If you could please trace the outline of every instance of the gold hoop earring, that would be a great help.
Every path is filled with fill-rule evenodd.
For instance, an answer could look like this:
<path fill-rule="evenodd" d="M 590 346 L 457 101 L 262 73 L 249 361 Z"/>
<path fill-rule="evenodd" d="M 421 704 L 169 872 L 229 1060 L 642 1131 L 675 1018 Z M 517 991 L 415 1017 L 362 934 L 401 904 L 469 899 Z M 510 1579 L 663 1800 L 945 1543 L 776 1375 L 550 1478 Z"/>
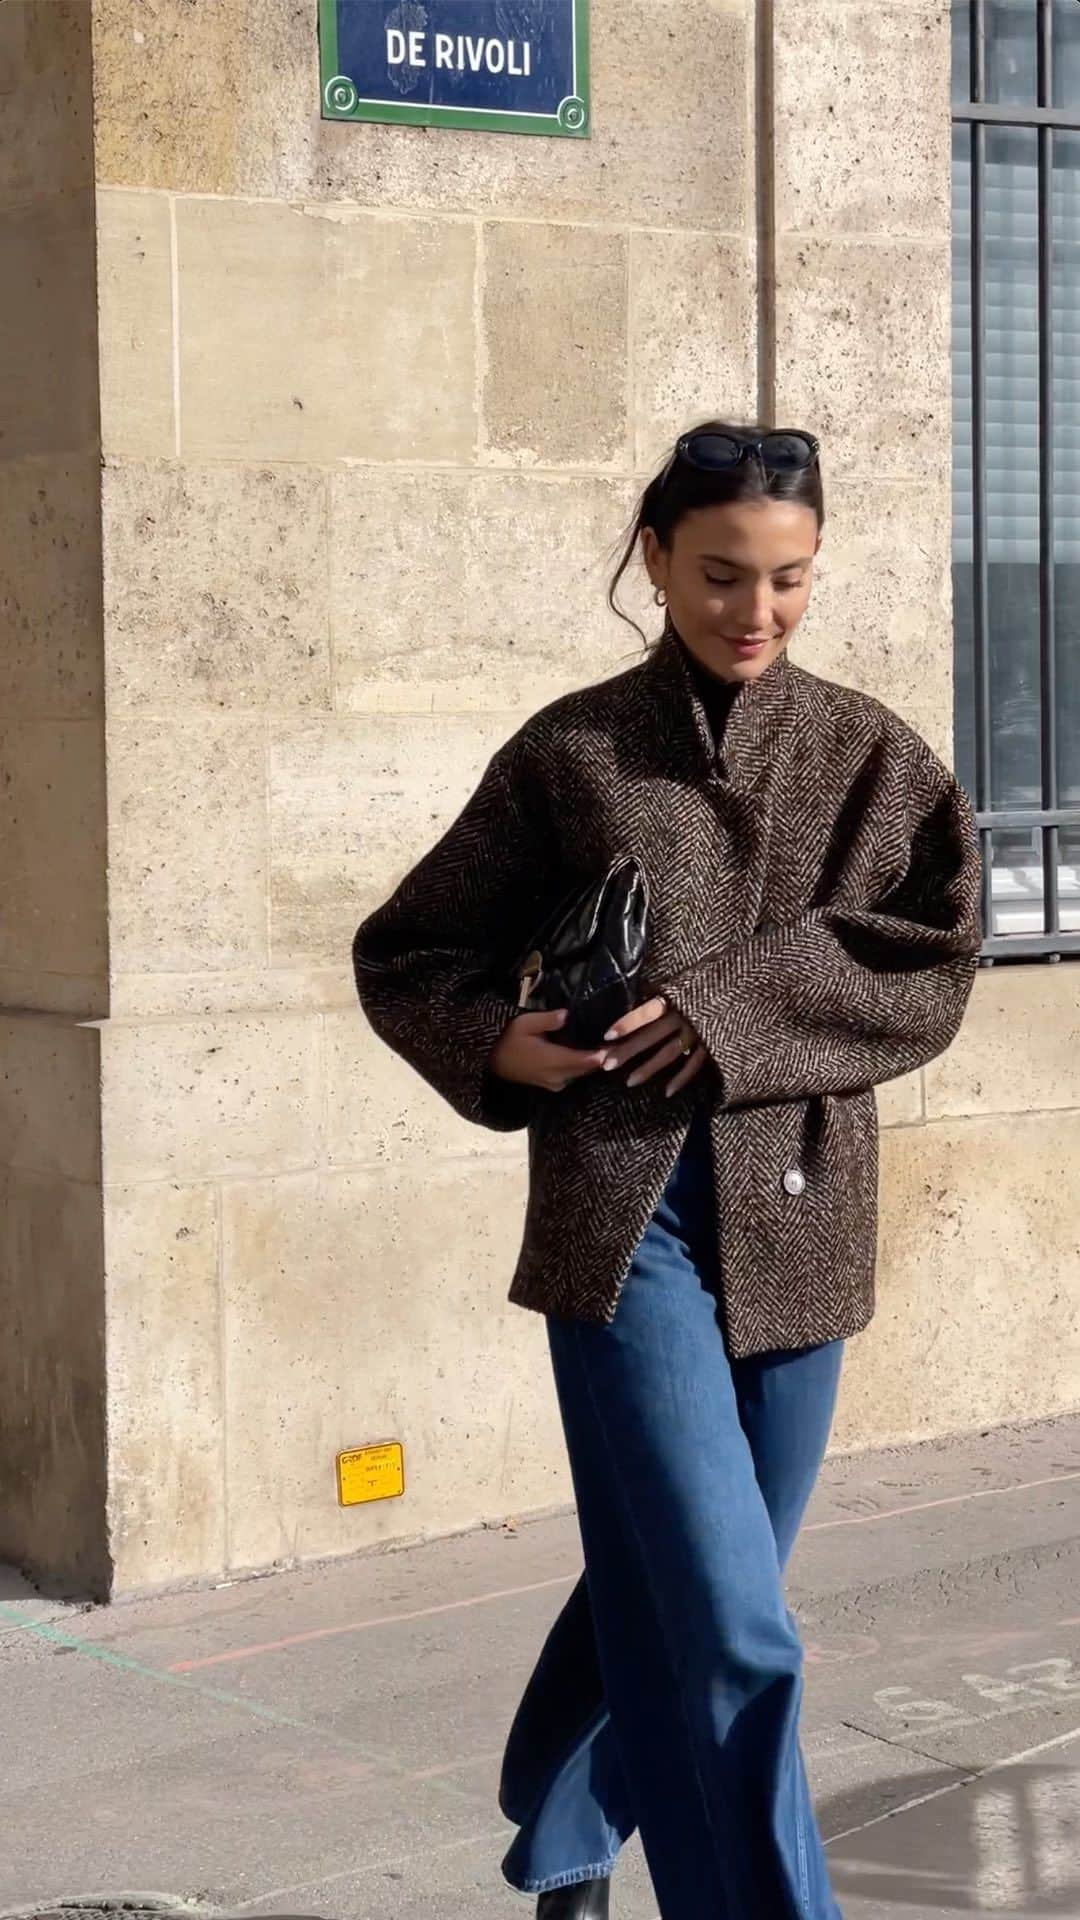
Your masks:
<path fill-rule="evenodd" d="M 654 601 L 658 608 L 665 608 L 667 605 L 667 593 L 663 588 L 657 587 L 654 591 Z"/>

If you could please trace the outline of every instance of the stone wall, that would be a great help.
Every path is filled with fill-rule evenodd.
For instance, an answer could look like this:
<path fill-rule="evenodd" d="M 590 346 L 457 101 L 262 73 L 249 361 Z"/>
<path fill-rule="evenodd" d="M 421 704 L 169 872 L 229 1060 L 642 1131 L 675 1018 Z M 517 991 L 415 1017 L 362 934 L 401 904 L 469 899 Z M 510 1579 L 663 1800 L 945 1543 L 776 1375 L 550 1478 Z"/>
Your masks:
<path fill-rule="evenodd" d="M 521 1146 L 460 1128 L 368 1035 L 356 1010 L 348 963 L 352 930 L 459 806 L 497 744 L 538 703 L 632 659 L 639 642 L 604 611 L 604 566 L 642 474 L 687 416 L 720 406 L 752 415 L 756 395 L 752 12 L 742 1 L 594 6 L 596 133 L 588 145 L 321 123 L 312 6 L 198 8 L 95 5 L 110 756 L 112 1015 L 103 1043 L 113 1453 L 112 1520 L 118 1579 L 125 1585 L 347 1548 L 563 1501 L 567 1494 L 540 1326 L 503 1304 L 521 1218 Z M 403 1504 L 342 1513 L 335 1504 L 334 1450 L 397 1434 L 406 1440 L 409 1491 Z"/>
<path fill-rule="evenodd" d="M 603 611 L 604 566 L 639 484 L 677 429 L 704 411 L 775 412 L 819 432 L 827 447 L 830 513 L 825 565 L 800 657 L 882 695 L 947 750 L 952 719 L 948 568 L 948 19 L 937 0 L 593 0 L 595 119 L 587 144 L 321 122 L 311 0 L 93 0 L 108 764 L 110 1002 L 63 1001 L 100 1022 L 77 1031 L 101 1118 L 108 1323 L 109 1538 L 116 1590 L 215 1575 L 544 1508 L 569 1498 L 540 1324 L 503 1304 L 522 1216 L 521 1144 L 463 1128 L 367 1032 L 355 1007 L 347 957 L 352 931 L 460 805 L 496 744 L 539 702 L 632 660 L 638 641 Z M 1080 1019 L 1076 971 L 1030 969 L 984 979 L 970 1032 L 948 1064 L 886 1091 L 882 1312 L 852 1355 L 837 1440 L 858 1445 L 1060 1407 L 1077 1398 L 1075 1239 L 1063 1203 L 1080 1149 L 1080 1097 L 1040 1036 L 1044 1018 Z M 332 1463 L 338 1448 L 395 1436 L 407 1444 L 405 1501 L 341 1512 Z M 52 1143 L 55 1093 L 38 1081 L 33 1136 Z M 1014 1150 L 1001 1198 L 1001 1143 Z"/>
<path fill-rule="evenodd" d="M 107 968 L 103 670 L 92 112 L 89 7 L 66 1 L 7 0 L 0 14 L 0 943 L 0 1555 L 46 1567 L 59 1579 L 103 1590 L 108 1582 L 105 1524 L 103 1293 L 97 1033 L 83 1023 L 107 1011 Z"/>

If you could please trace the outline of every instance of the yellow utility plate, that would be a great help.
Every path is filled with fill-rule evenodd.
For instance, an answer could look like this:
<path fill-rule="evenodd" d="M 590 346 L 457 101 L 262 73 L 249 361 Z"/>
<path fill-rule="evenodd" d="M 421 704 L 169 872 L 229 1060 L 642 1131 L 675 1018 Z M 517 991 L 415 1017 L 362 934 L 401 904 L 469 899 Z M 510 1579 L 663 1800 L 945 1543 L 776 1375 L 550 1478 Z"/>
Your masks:
<path fill-rule="evenodd" d="M 337 1472 L 339 1501 L 342 1507 L 401 1496 L 405 1491 L 403 1448 L 400 1442 L 386 1442 L 345 1451 L 337 1455 Z"/>

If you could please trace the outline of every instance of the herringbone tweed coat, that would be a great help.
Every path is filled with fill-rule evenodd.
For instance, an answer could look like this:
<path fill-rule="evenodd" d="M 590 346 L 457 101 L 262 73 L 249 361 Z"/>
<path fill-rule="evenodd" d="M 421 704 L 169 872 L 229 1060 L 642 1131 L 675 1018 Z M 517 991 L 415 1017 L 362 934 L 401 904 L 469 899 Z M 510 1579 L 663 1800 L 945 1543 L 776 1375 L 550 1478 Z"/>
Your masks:
<path fill-rule="evenodd" d="M 498 1129 L 529 1125 L 531 1182 L 524 1243 L 510 1298 L 543 1313 L 601 1322 L 613 1318 L 622 1281 L 679 1153 L 697 1104 L 710 1103 L 723 1316 L 732 1355 L 800 1347 L 857 1332 L 872 1315 L 877 1203 L 877 1123 L 873 1086 L 921 1066 L 956 1035 L 973 981 L 979 944 L 979 854 L 969 807 L 950 775 L 903 723 L 869 698 L 819 680 L 782 659 L 738 693 L 717 749 L 681 644 L 670 635 L 642 667 L 557 703 L 528 722 L 498 755 L 456 824 L 355 936 L 358 995 L 376 1031 L 470 1120 Z M 712 1068 L 670 1102 L 658 1080 L 629 1091 L 622 1075 L 594 1075 L 557 1097 L 496 1083 L 487 1062 L 515 1001 L 511 967 L 553 906 L 625 852 L 640 858 L 652 886 L 645 994 L 663 993 L 698 1031 Z"/>

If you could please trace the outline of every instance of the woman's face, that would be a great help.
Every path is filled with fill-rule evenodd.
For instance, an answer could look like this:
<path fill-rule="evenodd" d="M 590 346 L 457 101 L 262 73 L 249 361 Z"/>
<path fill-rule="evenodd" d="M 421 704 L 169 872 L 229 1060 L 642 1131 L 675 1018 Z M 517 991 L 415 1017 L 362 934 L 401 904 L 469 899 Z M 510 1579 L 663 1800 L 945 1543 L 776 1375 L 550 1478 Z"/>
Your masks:
<path fill-rule="evenodd" d="M 652 584 L 665 593 L 671 623 L 693 657 L 708 671 L 728 682 L 751 682 L 761 677 L 786 647 L 807 608 L 820 536 L 815 512 L 801 504 L 765 499 L 708 507 L 689 514 L 677 525 L 669 548 L 662 547 L 650 529 L 643 536 L 644 557 Z"/>

